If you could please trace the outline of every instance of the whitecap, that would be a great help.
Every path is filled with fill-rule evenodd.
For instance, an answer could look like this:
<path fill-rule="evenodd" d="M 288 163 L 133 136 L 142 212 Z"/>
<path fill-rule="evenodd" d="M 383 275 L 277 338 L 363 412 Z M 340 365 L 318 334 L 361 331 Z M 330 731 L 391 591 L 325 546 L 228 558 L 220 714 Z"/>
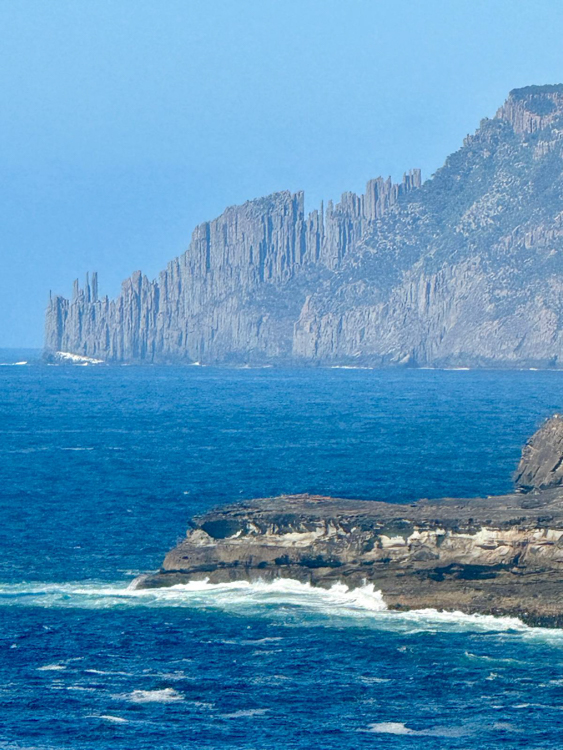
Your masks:
<path fill-rule="evenodd" d="M 112 671 L 100 670 L 92 668 L 88 669 L 84 669 L 85 673 L 95 674 L 100 675 L 112 675 L 127 676 L 131 676 L 132 673 L 120 671 Z"/>
<path fill-rule="evenodd" d="M 127 700 L 134 703 L 147 703 L 151 702 L 164 703 L 178 702 L 184 700 L 184 696 L 179 693 L 175 690 L 171 688 L 163 688 L 165 689 L 147 690 L 135 690 L 131 693 L 123 695 L 117 697 Z"/>
<path fill-rule="evenodd" d="M 111 715 L 100 715 L 99 718 L 104 720 L 107 721 L 115 723 L 128 723 L 128 720 L 122 717 Z"/>
<path fill-rule="evenodd" d="M 421 730 L 417 730 L 407 727 L 403 722 L 381 722 L 369 725 L 368 729 L 363 731 L 375 733 L 401 735 L 419 736 L 440 737 L 460 737 L 472 733 L 468 728 L 458 726 L 454 727 L 439 726 Z"/>
<path fill-rule="evenodd" d="M 56 671 L 65 670 L 66 666 L 62 664 L 54 663 L 55 664 L 50 664 L 42 666 L 37 668 L 38 671 Z"/>
<path fill-rule="evenodd" d="M 367 732 L 368 731 L 376 733 L 399 734 L 417 734 L 414 730 L 407 728 L 405 724 L 398 722 L 381 722 L 369 725 Z"/>
<path fill-rule="evenodd" d="M 271 709 L 261 708 L 254 709 L 240 710 L 230 713 L 226 714 L 221 714 L 222 718 L 251 718 L 255 716 L 262 716 L 269 712 Z"/>
<path fill-rule="evenodd" d="M 284 639 L 282 638 L 284 637 L 279 636 L 275 637 L 265 637 L 258 639 L 252 639 L 237 641 L 233 641 L 233 643 L 239 643 L 243 645 L 258 645 L 267 643 L 272 642 L 278 642 Z"/>

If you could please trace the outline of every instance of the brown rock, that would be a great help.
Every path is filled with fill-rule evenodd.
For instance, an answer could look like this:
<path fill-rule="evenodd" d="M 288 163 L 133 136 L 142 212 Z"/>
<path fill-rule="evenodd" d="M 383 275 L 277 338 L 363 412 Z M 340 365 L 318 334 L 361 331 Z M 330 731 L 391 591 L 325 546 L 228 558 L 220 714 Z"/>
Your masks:
<path fill-rule="evenodd" d="M 490 498 L 422 500 L 410 505 L 339 499 L 305 495 L 253 500 L 220 508 L 193 519 L 185 539 L 166 555 L 160 572 L 138 579 L 138 587 L 161 587 L 202 579 L 214 583 L 285 577 L 327 588 L 338 582 L 354 587 L 370 583 L 381 592 L 388 606 L 399 609 L 430 608 L 477 613 L 518 616 L 530 624 L 563 627 L 563 487 L 556 486 L 531 496 L 518 493 Z M 563 420 L 557 416 L 545 424 L 524 449 L 522 464 L 536 482 L 552 473 L 555 456 L 561 456 Z"/>

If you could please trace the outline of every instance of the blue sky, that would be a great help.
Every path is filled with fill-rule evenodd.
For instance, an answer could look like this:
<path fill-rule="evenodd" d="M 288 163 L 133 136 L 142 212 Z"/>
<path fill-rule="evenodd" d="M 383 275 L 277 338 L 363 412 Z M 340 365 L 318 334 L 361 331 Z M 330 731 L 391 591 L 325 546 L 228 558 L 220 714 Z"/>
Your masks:
<path fill-rule="evenodd" d="M 485 116 L 493 116 L 510 89 L 524 85 L 563 82 L 563 4 L 558 0 L 218 0 L 24 0 L 4 0 L 0 4 L 1 43 L 0 52 L 0 155 L 3 179 L 0 184 L 0 346 L 42 346 L 43 314 L 49 291 L 69 294 L 73 278 L 98 269 L 101 293 L 117 294 L 122 280 L 139 267 L 151 277 L 187 248 L 194 225 L 222 213 L 224 207 L 282 189 L 305 189 L 308 208 L 348 190 L 361 191 L 368 178 L 391 175 L 397 180 L 409 167 L 422 167 L 424 177 L 430 176 Z"/>

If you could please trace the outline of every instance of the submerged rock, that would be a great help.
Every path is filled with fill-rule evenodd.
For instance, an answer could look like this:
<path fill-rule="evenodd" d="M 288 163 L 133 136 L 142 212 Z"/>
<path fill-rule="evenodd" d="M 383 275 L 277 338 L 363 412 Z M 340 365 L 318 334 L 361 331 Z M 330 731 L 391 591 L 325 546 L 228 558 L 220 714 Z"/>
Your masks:
<path fill-rule="evenodd" d="M 195 580 L 208 580 L 213 583 L 286 577 L 326 588 L 338 582 L 354 587 L 370 583 L 380 590 L 388 607 L 396 609 L 432 608 L 476 613 L 517 616 L 532 625 L 563 626 L 563 489 L 560 485 L 559 467 L 563 453 L 563 419 L 557 416 L 546 422 L 525 446 L 516 479 L 521 487 L 538 489 L 533 495 L 517 493 L 489 498 L 421 500 L 411 505 L 299 495 L 253 500 L 219 508 L 194 519 L 185 539 L 167 554 L 160 572 L 141 578 L 136 585 L 142 588 L 168 586 Z"/>

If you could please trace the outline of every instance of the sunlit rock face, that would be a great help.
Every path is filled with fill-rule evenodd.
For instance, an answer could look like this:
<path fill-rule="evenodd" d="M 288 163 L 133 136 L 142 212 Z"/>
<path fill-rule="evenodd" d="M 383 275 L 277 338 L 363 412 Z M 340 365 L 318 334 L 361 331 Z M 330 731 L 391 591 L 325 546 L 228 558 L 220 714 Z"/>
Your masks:
<path fill-rule="evenodd" d="M 344 193 L 340 201 L 305 214 L 303 193 L 282 192 L 227 209 L 219 218 L 196 227 L 188 250 L 152 281 L 138 271 L 125 281 L 118 299 L 100 298 L 96 276 L 82 288 L 76 283 L 72 299 L 52 296 L 47 309 L 46 349 L 113 361 L 155 362 L 347 364 L 433 366 L 561 367 L 563 358 L 563 85 L 529 87 L 513 91 L 493 119 L 486 119 L 434 176 L 422 184 L 419 170 L 409 171 L 398 185 L 380 178 L 369 182 L 363 195 Z"/>
<path fill-rule="evenodd" d="M 385 502 L 355 501 L 308 495 L 290 496 L 253 500 L 220 508 L 193 519 L 185 539 L 166 555 L 160 572 L 138 579 L 138 587 L 170 586 L 200 580 L 218 583 L 289 578 L 326 588 L 340 582 L 355 587 L 370 583 L 380 591 L 389 608 L 431 608 L 501 615 L 515 615 L 532 624 L 563 626 L 563 486 L 550 480 L 552 486 L 527 494 L 522 492 L 490 498 L 424 500 L 408 505 Z M 524 448 L 518 479 L 530 476 L 541 483 L 563 459 L 562 420 L 557 416 L 545 423 Z"/>

